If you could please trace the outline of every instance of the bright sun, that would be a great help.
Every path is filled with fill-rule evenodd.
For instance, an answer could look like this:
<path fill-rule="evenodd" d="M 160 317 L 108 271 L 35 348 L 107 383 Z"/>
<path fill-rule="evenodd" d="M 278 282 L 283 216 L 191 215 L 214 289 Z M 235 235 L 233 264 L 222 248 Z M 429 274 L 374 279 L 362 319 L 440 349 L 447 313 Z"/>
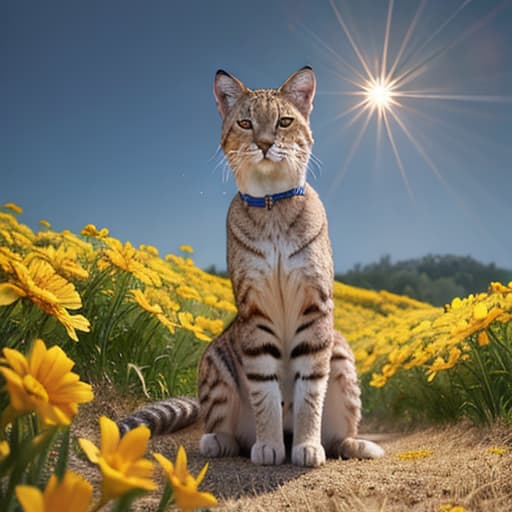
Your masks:
<path fill-rule="evenodd" d="M 389 109 L 392 103 L 392 91 L 390 85 L 380 80 L 369 84 L 366 90 L 367 100 L 370 105 L 380 110 Z"/>

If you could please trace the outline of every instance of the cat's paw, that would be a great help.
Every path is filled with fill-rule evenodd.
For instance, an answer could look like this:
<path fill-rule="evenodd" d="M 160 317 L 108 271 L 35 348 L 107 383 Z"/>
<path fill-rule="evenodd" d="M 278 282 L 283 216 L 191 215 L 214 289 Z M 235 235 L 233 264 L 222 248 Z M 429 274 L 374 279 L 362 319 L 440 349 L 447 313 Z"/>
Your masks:
<path fill-rule="evenodd" d="M 292 450 L 291 460 L 293 464 L 306 467 L 316 467 L 325 463 L 326 457 L 324 448 L 321 444 L 307 443 L 303 443 L 293 447 Z"/>
<path fill-rule="evenodd" d="M 275 465 L 282 464 L 285 459 L 285 448 L 284 443 L 273 443 L 257 442 L 252 446 L 251 453 L 251 459 L 252 463 L 260 465 Z"/>
<path fill-rule="evenodd" d="M 203 435 L 202 436 L 200 442 L 200 454 L 206 457 L 224 457 L 235 456 L 239 454 L 239 445 L 233 436 L 225 433 L 208 433 Z"/>
<path fill-rule="evenodd" d="M 370 459 L 382 457 L 385 453 L 383 449 L 380 446 L 373 442 L 366 440 L 350 438 L 346 438 L 340 443 L 339 450 L 339 456 L 345 459 L 355 458 L 362 459 Z"/>

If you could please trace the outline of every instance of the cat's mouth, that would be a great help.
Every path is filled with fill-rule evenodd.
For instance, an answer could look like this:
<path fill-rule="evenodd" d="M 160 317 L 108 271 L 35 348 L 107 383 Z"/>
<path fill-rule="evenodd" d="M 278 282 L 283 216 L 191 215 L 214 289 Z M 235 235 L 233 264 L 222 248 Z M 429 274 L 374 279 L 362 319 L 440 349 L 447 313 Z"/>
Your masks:
<path fill-rule="evenodd" d="M 275 146 L 272 146 L 265 151 L 260 149 L 261 161 L 268 161 L 277 163 L 282 161 L 285 159 L 285 155 L 282 150 L 281 150 Z"/>

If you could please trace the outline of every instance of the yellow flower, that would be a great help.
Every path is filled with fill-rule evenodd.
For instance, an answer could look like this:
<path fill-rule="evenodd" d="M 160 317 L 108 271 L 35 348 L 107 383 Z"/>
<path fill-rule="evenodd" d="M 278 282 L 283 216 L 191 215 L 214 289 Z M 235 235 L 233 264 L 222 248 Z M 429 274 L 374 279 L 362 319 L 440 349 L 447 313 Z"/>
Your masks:
<path fill-rule="evenodd" d="M 224 324 L 222 320 L 216 319 L 212 320 L 202 316 L 197 316 L 195 320 L 196 325 L 203 330 L 207 330 L 214 336 L 220 335 L 224 329 Z"/>
<path fill-rule="evenodd" d="M 379 388 L 383 387 L 386 383 L 387 379 L 384 375 L 380 375 L 376 373 L 373 373 L 372 376 L 370 383 L 371 386 Z"/>
<path fill-rule="evenodd" d="M 78 309 L 82 306 L 81 299 L 73 284 L 57 274 L 49 263 L 36 259 L 29 263 L 28 267 L 16 261 L 11 261 L 12 271 L 11 282 L 0 284 L 0 306 L 9 305 L 21 298 L 27 298 L 48 314 L 53 316 L 64 325 L 69 336 L 73 341 L 78 341 L 76 330 L 89 332 L 90 325 L 88 320 L 82 315 L 70 315 L 67 309 Z"/>
<path fill-rule="evenodd" d="M 116 423 L 103 415 L 99 420 L 101 432 L 101 444 L 99 450 L 90 440 L 79 438 L 79 445 L 91 462 L 98 464 L 103 476 L 102 493 L 102 501 L 105 503 L 122 495 L 134 489 L 155 490 L 158 486 L 152 481 L 153 463 L 143 457 L 150 437 L 150 431 L 144 424 L 130 431 L 121 439 Z"/>
<path fill-rule="evenodd" d="M 479 346 L 485 346 L 489 344 L 489 337 L 486 331 L 480 331 L 478 335 L 478 342 Z"/>
<path fill-rule="evenodd" d="M 83 268 L 77 260 L 78 258 L 78 254 L 74 248 L 62 244 L 56 249 L 51 245 L 47 247 L 37 249 L 26 257 L 25 264 L 29 264 L 34 259 L 41 259 L 50 263 L 57 273 L 67 278 L 72 279 L 74 278 L 82 280 L 89 278 L 89 272 Z"/>
<path fill-rule="evenodd" d="M 157 304 L 154 305 L 150 304 L 148 299 L 143 292 L 139 289 L 132 289 L 131 293 L 135 301 L 146 311 L 154 315 L 159 315 L 163 313 L 161 306 Z"/>
<path fill-rule="evenodd" d="M 509 451 L 509 448 L 507 447 L 492 447 L 485 450 L 489 453 L 499 455 L 503 455 Z"/>
<path fill-rule="evenodd" d="M 154 453 L 153 455 L 164 471 L 173 489 L 177 506 L 183 511 L 192 511 L 199 508 L 211 507 L 217 505 L 217 499 L 210 493 L 197 491 L 197 489 L 207 472 L 208 464 L 203 467 L 196 479 L 190 474 L 187 468 L 187 456 L 184 448 L 180 445 L 177 455 L 175 465 L 165 457 L 158 453 Z"/>
<path fill-rule="evenodd" d="M 383 376 L 387 379 L 391 378 L 396 372 L 398 368 L 397 366 L 391 364 L 387 364 L 383 366 L 381 371 L 382 371 Z"/>
<path fill-rule="evenodd" d="M 473 315 L 476 320 L 480 320 L 483 319 L 487 316 L 488 312 L 487 308 L 483 303 L 479 303 L 477 304 L 476 304 L 473 310 Z"/>
<path fill-rule="evenodd" d="M 5 441 L 0 441 L 0 463 L 8 457 L 10 453 L 10 447 L 8 442 L 4 440 Z"/>
<path fill-rule="evenodd" d="M 39 222 L 40 225 L 48 229 L 52 228 L 51 227 L 51 225 L 47 220 L 41 219 Z"/>
<path fill-rule="evenodd" d="M 7 273 L 12 273 L 13 271 L 11 264 L 12 261 L 16 261 L 20 263 L 22 262 L 22 257 L 10 250 L 9 248 L 0 246 L 0 269 Z"/>
<path fill-rule="evenodd" d="M 85 512 L 89 509 L 92 497 L 93 489 L 90 483 L 81 476 L 71 471 L 67 471 L 60 482 L 56 476 L 52 474 L 43 493 L 36 487 L 25 485 L 20 485 L 16 486 L 16 495 L 21 505 L 24 512 L 54 512 L 67 510 L 75 512 Z"/>
<path fill-rule="evenodd" d="M 159 257 L 159 252 L 157 248 L 151 245 L 147 245 L 141 244 L 139 247 L 140 250 L 148 253 L 153 256 L 158 257 Z"/>
<path fill-rule="evenodd" d="M 122 244 L 118 239 L 110 238 L 105 241 L 108 248 L 103 251 L 103 257 L 100 261 L 100 270 L 112 265 L 124 271 L 131 273 L 139 280 L 148 285 L 161 286 L 161 280 L 158 274 L 144 265 L 140 258 L 138 251 L 134 248 L 130 242 Z"/>
<path fill-rule="evenodd" d="M 98 238 L 105 238 L 109 235 L 109 231 L 107 228 L 103 228 L 99 231 L 94 224 L 88 224 L 82 229 L 81 234 L 84 236 L 86 236 Z"/>
<path fill-rule="evenodd" d="M 14 203 L 10 202 L 4 204 L 4 207 L 18 214 L 20 214 L 24 211 L 23 210 L 21 207 Z"/>
<path fill-rule="evenodd" d="M 458 297 L 456 297 L 452 300 L 451 304 L 451 308 L 455 310 L 456 309 L 458 309 L 462 307 L 462 300 Z"/>
<path fill-rule="evenodd" d="M 236 307 L 233 303 L 229 302 L 226 300 L 221 300 L 215 304 L 215 307 L 221 309 L 225 310 L 229 312 L 235 313 L 237 312 L 237 308 Z"/>
<path fill-rule="evenodd" d="M 197 301 L 201 301 L 201 297 L 197 291 L 193 288 L 189 286 L 185 285 L 181 285 L 176 289 L 176 293 L 181 297 L 185 299 L 192 299 Z"/>
<path fill-rule="evenodd" d="M 193 315 L 189 312 L 178 312 L 178 318 L 182 327 L 194 333 L 194 334 L 199 340 L 206 341 L 211 341 L 211 337 L 205 334 L 203 330 L 200 325 L 194 323 Z"/>
<path fill-rule="evenodd" d="M 132 296 L 139 306 L 149 313 L 153 315 L 173 334 L 175 333 L 175 327 L 179 326 L 178 324 L 168 319 L 164 313 L 160 304 L 151 304 L 147 296 L 139 289 L 135 289 L 131 291 Z"/>
<path fill-rule="evenodd" d="M 441 357 L 437 357 L 432 365 L 430 366 L 429 371 L 428 382 L 432 382 L 439 371 L 442 371 L 450 369 L 455 366 L 457 362 L 462 354 L 461 350 L 456 347 L 452 347 L 449 354 L 448 360 L 446 361 Z"/>
<path fill-rule="evenodd" d="M 405 459 L 412 460 L 416 459 L 425 458 L 432 455 L 433 451 L 429 449 L 422 449 L 418 450 L 415 450 L 397 454 L 397 457 L 401 459 Z"/>
<path fill-rule="evenodd" d="M 194 252 L 193 248 L 189 245 L 184 244 L 180 246 L 179 249 L 181 252 L 192 253 Z"/>
<path fill-rule="evenodd" d="M 462 506 L 449 504 L 444 504 L 446 505 L 441 505 L 438 510 L 438 512 L 470 512 Z"/>
<path fill-rule="evenodd" d="M 10 404 L 2 415 L 2 425 L 9 423 L 16 417 L 35 410 L 44 425 L 68 425 L 78 410 L 78 404 L 88 402 L 93 399 L 93 393 L 90 385 L 79 380 L 79 375 L 70 371 L 74 364 L 66 355 L 60 347 L 54 346 L 48 349 L 43 341 L 39 339 L 35 341 L 31 355 L 27 358 L 15 349 L 3 348 L 4 359 L 1 360 L 0 372 L 6 380 L 6 385 L 10 400 Z"/>

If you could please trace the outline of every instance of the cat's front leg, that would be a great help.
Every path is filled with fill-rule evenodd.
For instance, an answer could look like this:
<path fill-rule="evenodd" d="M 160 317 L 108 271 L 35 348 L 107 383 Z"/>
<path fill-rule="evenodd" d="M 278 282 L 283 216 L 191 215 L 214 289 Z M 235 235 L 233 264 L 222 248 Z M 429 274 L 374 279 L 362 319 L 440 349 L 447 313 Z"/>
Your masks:
<path fill-rule="evenodd" d="M 329 376 L 329 368 L 330 340 L 319 341 L 313 342 L 304 342 L 298 345 L 295 351 L 298 355 L 294 359 L 294 425 L 293 444 L 291 456 L 292 463 L 301 466 L 315 467 L 323 464 L 327 456 L 321 442 L 322 417 L 324 400 Z"/>
<path fill-rule="evenodd" d="M 243 359 L 248 395 L 255 419 L 256 441 L 251 450 L 251 461 L 256 464 L 265 465 L 283 464 L 285 457 L 285 448 L 283 436 L 283 429 L 281 399 L 281 392 L 279 384 L 279 364 L 280 355 L 279 351 L 275 346 L 260 340 L 259 343 L 242 348 Z"/>
<path fill-rule="evenodd" d="M 255 419 L 256 433 L 256 441 L 251 450 L 251 461 L 256 464 L 265 465 L 283 464 L 285 457 L 285 449 L 283 437 L 281 402 L 281 394 L 276 374 L 270 373 L 266 369 L 264 373 L 247 372 L 249 396 Z"/>

